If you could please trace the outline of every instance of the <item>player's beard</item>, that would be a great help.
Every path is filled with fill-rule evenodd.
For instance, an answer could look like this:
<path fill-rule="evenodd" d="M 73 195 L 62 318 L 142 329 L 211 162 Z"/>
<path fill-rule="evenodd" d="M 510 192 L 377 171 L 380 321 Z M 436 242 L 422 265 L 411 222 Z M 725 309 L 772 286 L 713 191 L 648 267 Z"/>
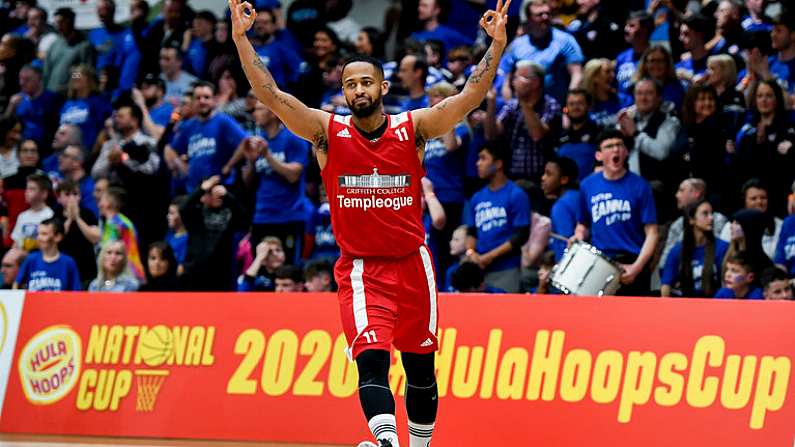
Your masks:
<path fill-rule="evenodd" d="M 348 106 L 354 116 L 358 118 L 365 118 L 370 116 L 377 111 L 380 107 L 382 103 L 382 97 L 380 94 L 377 98 L 373 99 L 370 103 L 365 106 L 357 107 L 354 99 L 354 103 L 348 103 Z"/>

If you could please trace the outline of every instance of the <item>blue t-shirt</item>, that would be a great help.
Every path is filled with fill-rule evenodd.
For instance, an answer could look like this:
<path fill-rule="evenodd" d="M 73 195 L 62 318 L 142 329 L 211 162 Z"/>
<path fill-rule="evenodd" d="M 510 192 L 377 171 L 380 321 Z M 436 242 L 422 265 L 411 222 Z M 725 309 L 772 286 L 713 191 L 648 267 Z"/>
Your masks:
<path fill-rule="evenodd" d="M 310 260 L 325 259 L 337 259 L 340 255 L 340 250 L 336 242 L 331 223 L 330 210 L 330 205 L 327 203 L 322 203 L 313 211 L 310 223 L 308 227 L 314 238 L 314 242 L 312 252 L 310 256 Z"/>
<path fill-rule="evenodd" d="M 99 212 L 97 204 L 93 194 L 95 185 L 94 179 L 89 175 L 84 175 L 79 182 L 79 186 L 81 195 L 80 206 L 85 208 L 92 212 L 95 217 L 99 217 Z"/>
<path fill-rule="evenodd" d="M 790 276 L 795 276 L 795 214 L 786 218 L 783 222 L 774 257 L 774 262 L 785 266 Z"/>
<path fill-rule="evenodd" d="M 442 59 L 446 59 L 446 54 L 455 47 L 462 46 L 471 46 L 474 42 L 474 40 L 460 33 L 456 30 L 450 27 L 440 24 L 432 31 L 428 31 L 424 30 L 415 32 L 410 37 L 420 42 L 425 42 L 429 40 L 436 40 L 441 41 L 444 46 Z"/>
<path fill-rule="evenodd" d="M 747 15 L 742 18 L 741 24 L 742 28 L 746 31 L 757 32 L 755 31 L 766 32 L 770 32 L 773 28 L 773 24 L 766 21 L 760 22 L 755 22 L 750 15 Z"/>
<path fill-rule="evenodd" d="M 661 283 L 664 285 L 675 286 L 680 278 L 680 270 L 682 242 L 679 242 L 674 245 L 669 254 L 662 272 Z M 705 246 L 700 246 L 695 248 L 691 262 L 692 269 L 693 285 L 694 289 L 698 294 L 703 295 L 702 275 L 704 266 L 705 250 Z M 721 265 L 729 246 L 727 242 L 717 239 L 715 241 L 715 258 L 713 262 L 713 284 L 720 284 L 721 274 Z"/>
<path fill-rule="evenodd" d="M 77 266 L 74 260 L 66 254 L 60 253 L 58 258 L 52 262 L 45 262 L 40 251 L 35 251 L 28 256 L 20 267 L 16 280 L 17 284 L 29 291 L 72 291 L 81 290 L 81 286 L 79 274 Z"/>
<path fill-rule="evenodd" d="M 467 220 L 466 225 L 477 227 L 477 238 L 476 249 L 478 253 L 484 254 L 499 246 L 509 240 L 518 227 L 529 227 L 531 210 L 529 198 L 525 192 L 512 181 L 509 181 L 495 192 L 487 186 L 474 194 L 471 200 L 471 208 L 467 214 Z M 520 267 L 520 256 L 516 254 L 501 257 L 488 266 L 486 272 L 500 271 Z"/>
<path fill-rule="evenodd" d="M 173 251 L 178 264 L 184 264 L 186 254 L 187 246 L 188 234 L 184 233 L 180 235 L 178 235 L 171 231 L 170 230 L 166 237 L 166 241 L 171 247 Z"/>
<path fill-rule="evenodd" d="M 795 94 L 795 58 L 785 61 L 780 60 L 777 56 L 771 56 L 769 59 L 769 68 L 770 72 L 774 77 L 779 85 L 787 92 L 791 94 Z"/>
<path fill-rule="evenodd" d="M 623 104 L 627 102 L 626 98 L 630 98 L 630 102 L 633 95 L 632 89 L 633 83 L 633 78 L 642 55 L 642 53 L 636 55 L 632 47 L 617 55 L 616 62 L 616 78 L 618 87 L 617 92 Z"/>
<path fill-rule="evenodd" d="M 435 194 L 441 203 L 463 203 L 466 199 L 464 192 L 464 185 L 465 165 L 467 153 L 470 143 L 470 132 L 465 123 L 459 123 L 455 128 L 455 134 L 461 141 L 460 147 L 454 151 L 448 151 L 442 138 L 435 138 L 426 142 L 424 157 L 424 165 L 428 179 L 433 183 Z"/>
<path fill-rule="evenodd" d="M 508 77 L 516 62 L 520 60 L 531 60 L 543 66 L 546 72 L 544 83 L 546 93 L 552 96 L 560 102 L 564 101 L 570 82 L 570 76 L 568 70 L 568 65 L 575 64 L 582 64 L 584 60 L 582 51 L 574 36 L 552 27 L 551 41 L 544 47 L 535 47 L 527 34 L 516 38 L 507 48 L 499 64 L 495 85 L 499 91 L 503 83 Z"/>
<path fill-rule="evenodd" d="M 706 57 L 700 60 L 689 59 L 678 62 L 676 66 L 677 71 L 682 70 L 690 77 L 701 75 L 705 73 L 707 68 L 707 59 Z"/>
<path fill-rule="evenodd" d="M 72 124 L 77 126 L 81 129 L 82 135 L 82 140 L 84 148 L 92 148 L 99 132 L 103 128 L 105 119 L 111 114 L 111 107 L 108 101 L 100 95 L 93 94 L 83 99 L 70 99 L 65 102 L 61 109 L 60 124 Z"/>
<path fill-rule="evenodd" d="M 126 91 L 132 89 L 135 85 L 137 79 L 142 56 L 137 45 L 132 31 L 128 29 L 125 34 L 122 46 L 122 65 L 120 68 L 118 92 Z M 117 92 L 113 92 L 115 97 Z"/>
<path fill-rule="evenodd" d="M 15 112 L 17 116 L 23 124 L 23 138 L 35 140 L 40 147 L 50 146 L 51 141 L 45 141 L 47 126 L 52 123 L 47 123 L 47 119 L 55 114 L 60 107 L 60 97 L 54 93 L 45 89 L 40 96 L 34 99 L 28 95 L 24 95 Z"/>
<path fill-rule="evenodd" d="M 262 62 L 268 69 L 279 87 L 283 89 L 287 88 L 288 84 L 297 82 L 301 73 L 304 71 L 306 66 L 303 60 L 294 52 L 290 49 L 274 41 L 268 44 L 256 46 L 255 50 L 259 56 Z"/>
<path fill-rule="evenodd" d="M 197 76 L 198 77 L 202 77 L 207 67 L 207 51 L 203 41 L 199 39 L 192 38 L 187 51 L 186 52 L 184 60 L 184 69 Z"/>
<path fill-rule="evenodd" d="M 748 294 L 744 297 L 740 297 L 740 299 L 744 299 L 763 300 L 764 296 L 763 292 L 761 288 L 756 287 L 749 290 Z M 732 299 L 737 298 L 733 289 L 727 288 L 720 288 L 714 297 L 715 298 L 728 299 Z"/>
<path fill-rule="evenodd" d="M 617 122 L 617 116 L 622 108 L 622 104 L 617 96 L 612 96 L 606 101 L 595 102 L 591 108 L 590 113 L 591 118 L 598 126 L 602 127 L 615 126 Z"/>
<path fill-rule="evenodd" d="M 246 133 L 234 119 L 225 113 L 218 113 L 203 122 L 196 118 L 191 119 L 181 124 L 172 144 L 174 150 L 181 154 L 187 154 L 189 167 L 186 183 L 186 187 L 189 193 L 199 186 L 203 180 L 211 176 L 220 174 L 221 169 L 230 158 L 242 140 L 246 137 Z"/>
<path fill-rule="evenodd" d="M 575 161 L 578 167 L 578 179 L 582 180 L 594 172 L 596 146 L 593 142 L 575 141 L 571 141 L 560 146 L 558 150 L 558 156 L 570 158 Z"/>
<path fill-rule="evenodd" d="M 574 233 L 577 223 L 577 215 L 580 204 L 580 190 L 570 190 L 565 191 L 555 202 L 552 207 L 550 212 L 551 226 L 551 231 L 555 234 L 570 238 Z M 554 238 L 550 238 L 549 248 L 555 252 L 555 260 L 560 261 L 564 251 L 567 247 L 567 242 Z"/>
<path fill-rule="evenodd" d="M 308 142 L 296 136 L 283 126 L 278 133 L 271 139 L 265 134 L 258 131 L 259 135 L 268 141 L 269 150 L 273 157 L 283 163 L 299 163 L 304 167 L 300 177 L 295 183 L 290 183 L 282 176 L 274 171 L 264 157 L 260 156 L 255 162 L 255 170 L 259 182 L 256 194 L 256 200 L 253 224 L 268 224 L 304 221 L 306 217 L 303 199 L 306 169 L 307 169 L 310 146 Z"/>
<path fill-rule="evenodd" d="M 88 39 L 92 46 L 96 52 L 96 67 L 97 71 L 102 70 L 105 66 L 121 67 L 123 63 L 125 40 L 130 31 L 120 27 L 112 32 L 109 32 L 105 27 L 101 27 L 91 30 L 88 34 Z"/>
<path fill-rule="evenodd" d="M 158 125 L 165 127 L 169 123 L 171 115 L 173 111 L 173 105 L 167 101 L 163 101 L 160 105 L 150 110 L 150 116 L 153 122 Z"/>
<path fill-rule="evenodd" d="M 619 180 L 606 180 L 602 172 L 597 172 L 584 179 L 580 187 L 581 195 L 578 222 L 590 227 L 592 244 L 610 256 L 621 254 L 639 254 L 645 239 L 644 225 L 656 223 L 656 209 L 651 189 L 647 181 L 632 172 L 628 172 Z"/>
<path fill-rule="evenodd" d="M 428 96 L 423 94 L 421 97 L 415 98 L 408 98 L 401 103 L 401 108 L 403 112 L 408 111 L 413 111 L 418 109 L 425 108 L 429 107 Z"/>

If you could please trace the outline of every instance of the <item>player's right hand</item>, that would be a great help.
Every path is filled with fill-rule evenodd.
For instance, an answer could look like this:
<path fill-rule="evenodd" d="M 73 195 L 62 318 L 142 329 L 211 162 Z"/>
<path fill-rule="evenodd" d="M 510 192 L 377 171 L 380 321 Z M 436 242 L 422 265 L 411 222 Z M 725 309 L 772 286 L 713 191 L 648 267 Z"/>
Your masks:
<path fill-rule="evenodd" d="M 243 37 L 253 24 L 256 18 L 256 12 L 253 6 L 247 1 L 233 0 L 229 0 L 229 6 L 231 14 L 232 28 L 232 33 L 233 37 Z"/>

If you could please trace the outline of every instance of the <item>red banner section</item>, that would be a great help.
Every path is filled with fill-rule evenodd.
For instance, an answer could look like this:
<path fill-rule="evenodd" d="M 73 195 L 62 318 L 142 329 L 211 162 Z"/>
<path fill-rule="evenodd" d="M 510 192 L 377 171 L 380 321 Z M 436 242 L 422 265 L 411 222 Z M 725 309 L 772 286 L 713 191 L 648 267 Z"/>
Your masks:
<path fill-rule="evenodd" d="M 795 397 L 790 379 L 795 351 L 795 306 L 786 302 L 767 302 L 464 295 L 441 296 L 440 350 L 436 359 L 441 406 L 433 446 L 530 445 L 557 446 L 792 446 L 795 439 Z M 240 440 L 353 445 L 369 436 L 358 402 L 356 367 L 346 359 L 335 296 L 318 294 L 27 294 L 0 424 L 0 432 Z M 406 434 L 402 397 L 405 381 L 397 352 L 389 382 L 398 399 L 399 431 Z"/>

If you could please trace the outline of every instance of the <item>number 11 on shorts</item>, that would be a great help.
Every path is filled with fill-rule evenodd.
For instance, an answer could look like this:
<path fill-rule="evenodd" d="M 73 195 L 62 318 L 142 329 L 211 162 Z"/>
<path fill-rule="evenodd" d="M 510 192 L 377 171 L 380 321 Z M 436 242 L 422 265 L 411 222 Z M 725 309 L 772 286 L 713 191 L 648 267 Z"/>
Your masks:
<path fill-rule="evenodd" d="M 371 343 L 376 342 L 378 341 L 374 330 L 369 330 L 371 331 L 367 331 L 363 332 L 363 336 L 367 339 L 367 343 Z"/>

